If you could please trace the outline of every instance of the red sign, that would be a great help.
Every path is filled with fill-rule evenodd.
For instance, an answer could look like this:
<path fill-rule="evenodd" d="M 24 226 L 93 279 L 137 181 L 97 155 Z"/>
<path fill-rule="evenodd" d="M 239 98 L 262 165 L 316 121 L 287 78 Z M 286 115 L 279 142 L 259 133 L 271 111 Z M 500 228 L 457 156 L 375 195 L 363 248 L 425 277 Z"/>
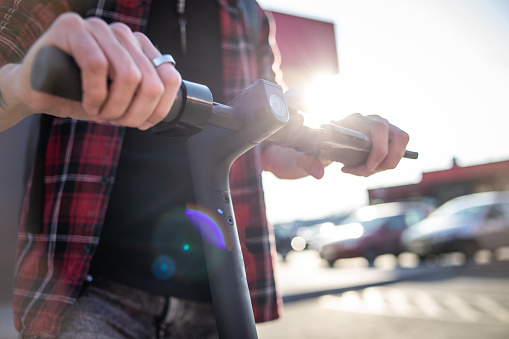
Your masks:
<path fill-rule="evenodd" d="M 285 84 L 290 88 L 305 88 L 307 84 L 321 74 L 334 75 L 339 72 L 338 60 L 335 37 L 334 24 L 275 12 L 268 12 L 269 16 L 272 16 L 276 34 L 275 37 L 280 54 L 281 69 L 283 73 L 283 79 Z"/>

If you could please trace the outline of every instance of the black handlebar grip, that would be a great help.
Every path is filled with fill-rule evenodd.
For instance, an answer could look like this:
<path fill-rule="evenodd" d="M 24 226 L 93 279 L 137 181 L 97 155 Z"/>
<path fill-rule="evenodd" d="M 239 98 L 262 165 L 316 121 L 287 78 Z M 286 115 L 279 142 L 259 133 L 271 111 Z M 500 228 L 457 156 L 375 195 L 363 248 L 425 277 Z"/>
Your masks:
<path fill-rule="evenodd" d="M 76 101 L 81 101 L 82 97 L 81 73 L 78 66 L 72 57 L 61 50 L 50 46 L 44 46 L 38 52 L 34 60 L 33 68 L 31 74 L 31 84 L 33 89 L 42 92 L 69 99 Z"/>
<path fill-rule="evenodd" d="M 34 90 L 64 98 L 76 101 L 81 102 L 82 98 L 82 88 L 81 71 L 73 58 L 62 50 L 51 46 L 43 46 L 37 53 L 35 57 L 31 74 L 31 85 Z M 181 87 L 176 96 L 174 103 L 163 122 L 172 122 L 179 117 L 181 110 L 184 105 L 183 102 L 187 100 L 184 96 L 184 92 Z M 182 86 L 199 86 L 199 85 L 183 81 Z"/>

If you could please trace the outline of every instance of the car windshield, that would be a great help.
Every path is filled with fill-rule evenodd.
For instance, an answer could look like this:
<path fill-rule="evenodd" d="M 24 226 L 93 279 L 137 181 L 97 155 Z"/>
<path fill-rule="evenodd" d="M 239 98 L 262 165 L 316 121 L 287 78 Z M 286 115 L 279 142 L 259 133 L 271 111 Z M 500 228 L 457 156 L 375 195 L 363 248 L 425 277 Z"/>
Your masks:
<path fill-rule="evenodd" d="M 361 224 L 363 225 L 365 234 L 366 233 L 371 233 L 375 231 L 383 225 L 387 223 L 391 217 L 387 217 L 383 218 L 378 218 L 371 220 L 362 222 Z"/>
<path fill-rule="evenodd" d="M 342 224 L 346 225 L 347 224 L 361 224 L 363 227 L 365 235 L 367 233 L 371 233 L 375 231 L 383 225 L 388 222 L 391 217 L 375 218 L 371 220 L 368 220 L 362 221 L 354 216 L 352 216 L 344 220 Z"/>
<path fill-rule="evenodd" d="M 454 221 L 454 224 L 459 223 L 465 222 L 473 219 L 477 217 L 483 213 L 486 209 L 488 205 L 482 205 L 480 206 L 475 206 L 466 208 L 462 208 L 457 210 L 445 209 L 442 211 L 438 210 L 434 213 L 433 213 L 431 217 L 436 217 L 446 219 L 450 222 Z"/>

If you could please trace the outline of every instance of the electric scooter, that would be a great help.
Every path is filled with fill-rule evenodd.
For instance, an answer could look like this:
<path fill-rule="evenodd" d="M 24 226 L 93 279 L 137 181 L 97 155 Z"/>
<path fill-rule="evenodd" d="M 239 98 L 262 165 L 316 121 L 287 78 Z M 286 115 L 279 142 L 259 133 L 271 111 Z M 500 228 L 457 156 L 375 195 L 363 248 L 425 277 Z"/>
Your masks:
<path fill-rule="evenodd" d="M 211 91 L 204 85 L 183 81 L 173 106 L 164 120 L 150 129 L 154 133 L 169 136 L 188 134 L 187 147 L 195 196 L 197 205 L 205 207 L 211 214 L 210 218 L 188 215 L 193 224 L 199 228 L 202 238 L 215 315 L 220 339 L 255 339 L 257 334 L 229 188 L 229 174 L 232 162 L 248 150 L 266 140 L 285 147 L 291 147 L 306 153 L 353 166 L 364 163 L 372 146 L 370 139 L 362 133 L 333 124 L 326 124 L 317 129 L 304 126 L 302 116 L 296 107 L 288 102 L 281 86 L 260 79 L 244 91 L 227 105 L 213 102 Z M 78 101 L 82 99 L 80 70 L 72 58 L 60 50 L 52 47 L 43 47 L 36 57 L 31 75 L 32 87 L 36 90 Z M 415 159 L 419 156 L 416 152 L 406 151 L 404 158 Z"/>

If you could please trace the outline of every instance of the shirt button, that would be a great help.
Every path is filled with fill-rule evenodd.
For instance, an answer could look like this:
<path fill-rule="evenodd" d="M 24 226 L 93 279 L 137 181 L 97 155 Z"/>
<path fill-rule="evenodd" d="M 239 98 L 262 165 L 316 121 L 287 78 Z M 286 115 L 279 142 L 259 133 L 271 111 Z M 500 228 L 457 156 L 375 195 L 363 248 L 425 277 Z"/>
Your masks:
<path fill-rule="evenodd" d="M 92 282 L 94 279 L 92 275 L 88 274 L 87 273 L 86 280 L 88 282 Z"/>

